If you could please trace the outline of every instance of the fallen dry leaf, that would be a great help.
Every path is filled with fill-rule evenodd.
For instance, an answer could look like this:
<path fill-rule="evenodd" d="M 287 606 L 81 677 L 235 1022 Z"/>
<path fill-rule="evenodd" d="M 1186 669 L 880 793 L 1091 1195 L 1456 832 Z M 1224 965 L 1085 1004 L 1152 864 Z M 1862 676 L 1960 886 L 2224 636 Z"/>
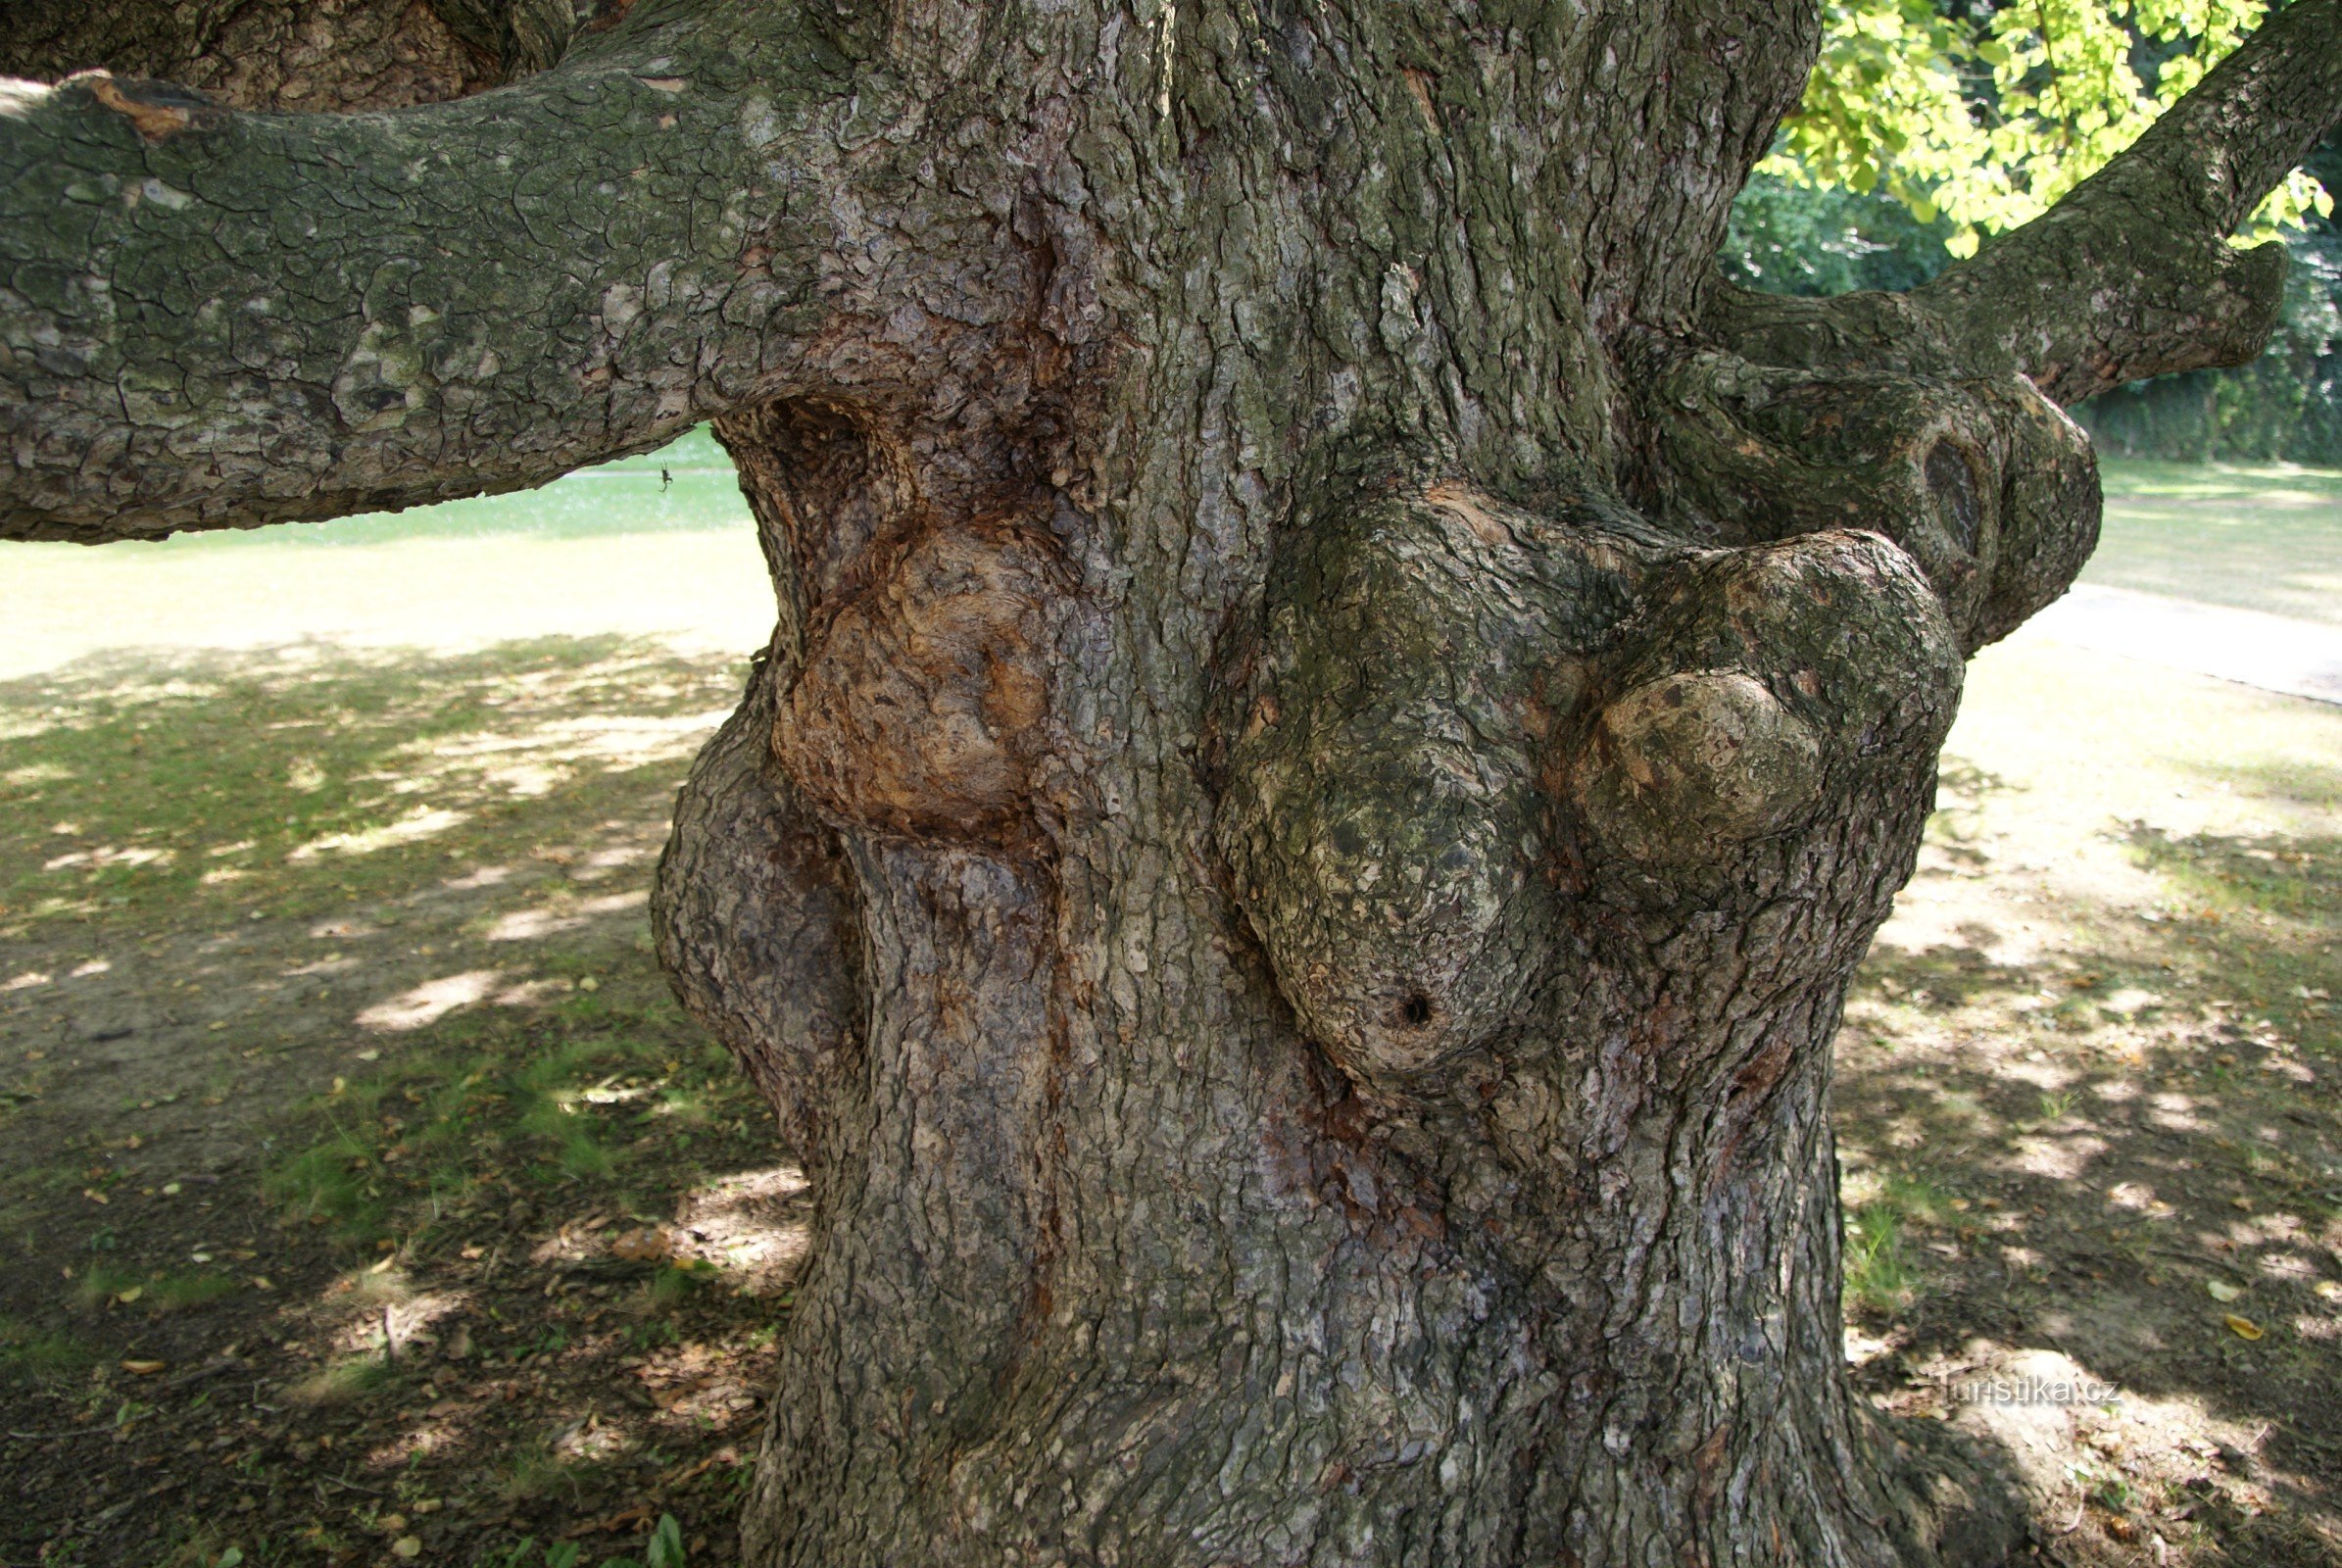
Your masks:
<path fill-rule="evenodd" d="M 122 1369 L 140 1377 L 155 1375 L 166 1369 L 167 1362 L 160 1360 L 138 1359 L 124 1359 L 120 1364 Z"/>
<path fill-rule="evenodd" d="M 672 1250 L 672 1240 L 662 1229 L 645 1228 L 626 1232 L 611 1242 L 610 1250 L 614 1257 L 627 1261 L 658 1261 L 668 1257 Z"/>
<path fill-rule="evenodd" d="M 2234 1301 L 2243 1294 L 2242 1289 L 2234 1285 L 2215 1279 L 2207 1281 L 2207 1290 L 2214 1299 L 2224 1303 Z"/>
<path fill-rule="evenodd" d="M 2225 1325 L 2240 1338 L 2249 1341 L 2258 1341 L 2263 1338 L 2264 1331 L 2250 1319 L 2234 1314 L 2227 1314 L 2224 1319 Z"/>

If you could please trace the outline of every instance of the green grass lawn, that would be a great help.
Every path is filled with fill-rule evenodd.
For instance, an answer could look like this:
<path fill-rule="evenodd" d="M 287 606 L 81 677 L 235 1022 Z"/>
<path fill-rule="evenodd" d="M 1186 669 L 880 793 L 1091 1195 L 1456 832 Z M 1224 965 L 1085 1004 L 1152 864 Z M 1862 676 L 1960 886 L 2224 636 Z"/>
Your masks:
<path fill-rule="evenodd" d="M 680 649 L 743 652 L 761 642 L 773 618 L 769 585 L 727 458 L 702 430 L 661 452 L 581 471 L 544 489 L 380 515 L 104 547 L 10 544 L 0 548 L 0 679 L 57 668 L 86 655 L 137 648 L 247 649 L 304 642 L 464 652 L 521 639 L 609 633 L 657 637 Z M 2286 466 L 2109 462 L 2105 536 L 2082 580 L 2342 624 L 2342 473 Z"/>
<path fill-rule="evenodd" d="M 0 545 L 0 680 L 57 668 L 89 655 L 140 649 L 243 650 L 317 641 L 340 647 L 412 648 L 454 654 L 525 639 L 610 634 L 659 637 L 673 646 L 744 654 L 763 642 L 774 617 L 769 580 L 728 459 L 702 430 L 659 452 L 578 472 L 540 490 L 468 500 L 398 514 L 92 547 L 58 543 Z"/>
<path fill-rule="evenodd" d="M 2082 574 L 2082 581 L 2342 625 L 2342 471 L 2303 468 L 2285 465 L 2189 465 L 2137 461 L 2109 461 L 2102 466 L 2107 508 L 2102 545 Z"/>

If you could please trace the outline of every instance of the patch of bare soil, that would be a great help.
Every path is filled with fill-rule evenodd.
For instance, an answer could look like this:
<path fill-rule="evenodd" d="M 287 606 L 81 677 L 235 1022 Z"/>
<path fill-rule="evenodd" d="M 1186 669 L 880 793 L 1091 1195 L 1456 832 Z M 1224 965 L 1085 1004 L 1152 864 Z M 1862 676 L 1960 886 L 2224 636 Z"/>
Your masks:
<path fill-rule="evenodd" d="M 735 1560 L 735 1522 L 805 1228 L 804 1183 L 727 1060 L 677 1010 L 650 956 L 643 898 L 675 786 L 737 675 L 629 645 L 590 642 L 451 660 L 223 657 L 169 672 L 114 662 L 0 689 L 0 1455 L 19 1502 L 0 1523 L 0 1564 L 575 1563 Z"/>
<path fill-rule="evenodd" d="M 1864 970 L 1840 1040 L 1838 1102 L 1846 1202 L 1849 1347 L 1862 1386 L 1892 1410 L 1952 1421 L 1986 1437 L 2014 1460 L 2034 1501 L 2036 1544 L 2046 1560 L 2074 1565 L 2232 1563 L 2264 1568 L 2342 1564 L 2342 1123 L 2334 1092 L 2342 1072 L 2330 997 L 2342 863 L 2334 837 L 2282 831 L 2176 831 L 2136 821 L 2074 837 L 2033 820 L 2024 786 L 1954 766 L 1921 869 Z"/>

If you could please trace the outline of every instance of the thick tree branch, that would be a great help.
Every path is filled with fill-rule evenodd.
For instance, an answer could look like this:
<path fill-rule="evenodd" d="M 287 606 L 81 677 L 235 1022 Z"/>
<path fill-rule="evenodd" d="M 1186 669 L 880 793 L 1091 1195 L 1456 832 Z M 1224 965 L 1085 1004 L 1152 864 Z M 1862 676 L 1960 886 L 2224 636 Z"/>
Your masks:
<path fill-rule="evenodd" d="M 2005 237 L 1929 286 L 1935 306 L 1973 354 L 2007 356 L 2055 399 L 2067 405 L 2144 376 L 2245 361 L 2259 354 L 2275 322 L 2286 269 L 2281 245 L 2241 253 L 2225 241 L 2256 206 L 2342 118 L 2342 0 L 2292 0 L 2123 153 L 2037 220 Z"/>
<path fill-rule="evenodd" d="M 2342 0 L 2293 0 L 2129 148 L 2046 214 L 1924 287 L 1900 296 L 1857 294 L 1827 300 L 1791 300 L 1720 287 L 1708 303 L 1707 325 L 1738 352 L 1761 363 L 1958 375 L 2025 373 L 2055 401 L 2068 406 L 2133 379 L 2245 361 L 2260 353 L 2277 317 L 2285 269 L 2281 245 L 2240 252 L 2226 240 L 2262 198 L 2342 120 Z"/>
<path fill-rule="evenodd" d="M 385 109 L 463 97 L 552 62 L 549 58 L 524 61 L 514 39 L 513 0 L 345 0 L 329 9 L 300 0 L 13 0 L 0 8 L 0 74 L 51 81 L 98 68 L 125 76 L 160 78 L 190 85 L 237 109 L 310 111 Z M 520 0 L 520 4 L 567 7 L 568 0 Z"/>
<path fill-rule="evenodd" d="M 857 208 L 838 199 L 851 71 L 824 39 L 748 8 L 589 40 L 559 70 L 496 93 L 396 114 L 289 116 L 236 114 L 182 89 L 90 74 L 50 87 L 8 83 L 0 108 L 0 435 L 9 456 L 0 536 L 91 541 L 378 510 L 542 483 L 586 462 L 656 445 L 710 414 L 812 380 L 808 344 L 842 314 L 884 316 L 904 270 L 873 264 Z"/>

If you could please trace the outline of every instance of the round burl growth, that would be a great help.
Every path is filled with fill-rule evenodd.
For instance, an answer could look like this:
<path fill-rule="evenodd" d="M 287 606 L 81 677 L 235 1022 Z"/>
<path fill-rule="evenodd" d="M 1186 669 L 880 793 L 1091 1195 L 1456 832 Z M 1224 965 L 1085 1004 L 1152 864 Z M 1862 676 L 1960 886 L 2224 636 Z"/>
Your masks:
<path fill-rule="evenodd" d="M 1052 559 L 1043 539 L 1018 527 L 932 531 L 917 537 L 820 628 L 774 725 L 774 752 L 800 788 L 830 813 L 856 826 L 912 836 L 961 841 L 999 840 L 1026 819 L 1049 710 L 1049 617 L 1054 594 Z"/>
<path fill-rule="evenodd" d="M 1604 844 L 1640 860 L 1679 860 L 1708 858 L 1717 848 L 1786 830 L 1815 800 L 1821 783 L 1821 755 L 1817 737 L 1753 676 L 1734 670 L 1669 674 L 1636 687 L 1606 707 L 1593 726 L 1593 765 L 1576 770 L 1578 805 Z"/>
<path fill-rule="evenodd" d="M 1368 730 L 1323 734 L 1262 764 L 1248 777 L 1244 804 L 1251 822 L 1231 858 L 1247 879 L 1245 908 L 1274 964 L 1282 989 L 1312 1036 L 1359 1082 L 1395 1084 L 1473 1045 L 1512 1012 L 1540 945 L 1530 863 L 1521 847 L 1531 821 L 1525 795 L 1497 771 L 1477 766 L 1469 751 L 1420 738 L 1409 765 L 1351 771 Z"/>
<path fill-rule="evenodd" d="M 1761 365 L 1713 353 L 1689 356 L 1661 378 L 1673 415 L 1663 432 L 1678 499 L 1708 520 L 1720 538 L 1738 544 L 1842 528 L 1872 529 L 1896 541 L 1925 574 L 1968 652 L 2004 635 L 2066 589 L 2096 543 L 2102 507 L 2094 457 L 2080 429 L 2023 375 L 1948 377 L 1877 370 L 1830 371 Z"/>
<path fill-rule="evenodd" d="M 1301 519 L 1292 534 L 1295 549 L 1274 578 L 1256 691 L 1236 734 L 1216 828 L 1241 903 L 1302 1027 L 1353 1080 L 1392 1095 L 1420 1089 L 1427 1071 L 1492 1041 L 1523 1018 L 1550 953 L 1555 912 L 1546 877 L 1538 764 L 1545 738 L 1574 702 L 1581 659 L 1632 606 L 1625 556 L 1608 540 L 1448 485 L 1415 498 L 1386 498 Z"/>

